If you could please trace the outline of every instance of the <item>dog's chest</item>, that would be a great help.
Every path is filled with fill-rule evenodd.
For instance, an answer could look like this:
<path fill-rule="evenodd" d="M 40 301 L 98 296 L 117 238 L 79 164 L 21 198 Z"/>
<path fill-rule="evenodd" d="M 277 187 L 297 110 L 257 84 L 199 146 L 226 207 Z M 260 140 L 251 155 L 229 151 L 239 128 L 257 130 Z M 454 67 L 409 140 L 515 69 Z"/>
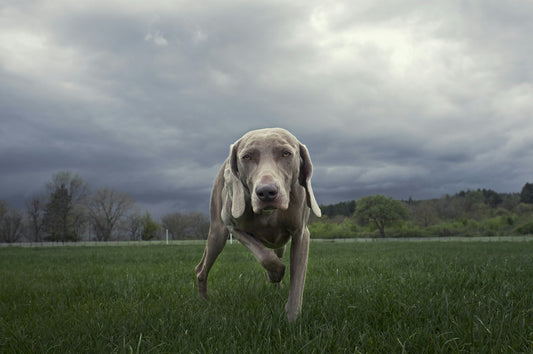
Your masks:
<path fill-rule="evenodd" d="M 269 215 L 256 215 L 252 218 L 242 223 L 239 227 L 241 230 L 246 232 L 262 242 L 265 246 L 273 248 L 281 247 L 287 243 L 291 236 L 289 229 L 283 220 L 284 218 L 279 216 L 277 212 L 275 212 Z"/>

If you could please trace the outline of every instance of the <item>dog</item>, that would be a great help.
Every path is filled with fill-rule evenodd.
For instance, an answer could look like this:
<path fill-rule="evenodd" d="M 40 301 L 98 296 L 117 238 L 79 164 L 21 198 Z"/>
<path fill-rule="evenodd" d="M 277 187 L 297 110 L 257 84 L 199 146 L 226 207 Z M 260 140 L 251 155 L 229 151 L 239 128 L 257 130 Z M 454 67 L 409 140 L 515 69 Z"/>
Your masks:
<path fill-rule="evenodd" d="M 316 216 L 321 217 L 321 211 L 314 196 L 311 184 L 313 168 L 308 149 L 286 130 L 279 127 L 249 131 L 231 146 L 229 155 L 223 164 L 215 180 L 212 191 L 210 205 L 210 226 L 206 247 L 202 258 L 195 270 L 200 298 L 207 298 L 207 282 L 209 271 L 223 248 L 230 233 L 246 247 L 266 270 L 266 277 L 270 282 L 279 284 L 285 273 L 285 266 L 281 261 L 287 243 L 291 239 L 290 262 L 290 283 L 289 296 L 285 309 L 289 322 L 293 322 L 301 311 L 308 256 L 310 234 L 307 225 L 311 210 Z"/>

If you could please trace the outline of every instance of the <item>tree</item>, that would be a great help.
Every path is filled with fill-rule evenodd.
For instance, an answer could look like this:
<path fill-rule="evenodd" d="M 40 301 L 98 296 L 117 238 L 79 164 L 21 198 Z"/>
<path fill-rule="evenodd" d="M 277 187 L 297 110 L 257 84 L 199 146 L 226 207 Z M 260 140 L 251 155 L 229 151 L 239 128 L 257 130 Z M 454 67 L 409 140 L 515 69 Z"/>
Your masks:
<path fill-rule="evenodd" d="M 390 225 L 399 220 L 406 219 L 408 215 L 407 210 L 402 204 L 401 202 L 394 200 L 390 197 L 388 198 L 381 195 L 374 196 L 365 197 L 357 201 L 355 215 L 364 224 L 369 223 L 374 223 L 377 228 L 379 229 L 381 237 L 385 237 L 385 227 Z"/>
<path fill-rule="evenodd" d="M 22 236 L 23 228 L 23 221 L 22 214 L 17 209 L 13 209 L 8 206 L 7 202 L 0 200 L 0 242 L 4 242 L 9 243 L 17 242 Z"/>
<path fill-rule="evenodd" d="M 483 189 L 482 192 L 485 199 L 484 200 L 485 204 L 489 205 L 491 208 L 495 208 L 504 201 L 501 195 L 493 190 L 489 189 Z"/>
<path fill-rule="evenodd" d="M 88 195 L 88 186 L 78 174 L 73 175 L 68 171 L 61 171 L 56 173 L 52 176 L 52 180 L 46 183 L 46 188 L 49 194 L 53 193 L 53 192 L 62 187 L 66 188 L 71 199 L 74 205 L 75 204 L 82 202 L 84 198 Z"/>
<path fill-rule="evenodd" d="M 31 234 L 31 239 L 36 242 L 43 242 L 44 214 L 44 197 L 40 196 L 34 196 L 26 201 L 26 208 L 29 231 Z"/>
<path fill-rule="evenodd" d="M 162 217 L 161 222 L 163 228 L 168 230 L 173 240 L 185 239 L 205 239 L 209 228 L 209 223 L 206 216 L 202 213 L 196 213 L 194 212 L 186 214 L 176 212 L 174 213 L 168 214 Z"/>
<path fill-rule="evenodd" d="M 521 192 L 520 195 L 520 202 L 523 203 L 529 204 L 533 204 L 533 183 L 526 183 L 523 187 Z"/>
<path fill-rule="evenodd" d="M 356 202 L 353 200 L 330 205 L 322 205 L 320 206 L 323 216 L 328 216 L 329 218 L 333 218 L 340 215 L 345 216 L 351 216 L 355 213 Z"/>
<path fill-rule="evenodd" d="M 83 216 L 85 208 L 83 204 L 88 194 L 88 186 L 78 174 L 72 176 L 70 172 L 64 171 L 56 173 L 52 176 L 52 180 L 45 185 L 49 194 L 49 200 L 45 208 L 43 224 L 47 234 L 46 239 L 52 241 L 74 241 L 80 238 L 82 225 L 85 222 Z"/>
<path fill-rule="evenodd" d="M 503 208 L 509 211 L 513 211 L 517 206 L 520 202 L 520 194 L 518 193 L 507 193 L 501 195 L 502 197 L 502 203 L 501 203 Z"/>
<path fill-rule="evenodd" d="M 69 219 L 71 208 L 71 198 L 68 193 L 68 191 L 64 185 L 62 185 L 51 194 L 49 203 L 47 203 L 44 218 L 44 226 L 48 236 L 45 238 L 50 241 L 71 241 L 75 239 L 74 232 Z"/>
<path fill-rule="evenodd" d="M 142 216 L 140 215 L 140 211 L 136 208 L 134 208 L 133 211 L 128 214 L 123 221 L 120 226 L 127 235 L 130 240 L 140 240 L 141 236 L 142 224 Z"/>
<path fill-rule="evenodd" d="M 437 219 L 437 202 L 434 200 L 425 200 L 421 201 L 408 203 L 409 214 L 413 222 L 424 227 L 427 227 L 435 223 Z"/>
<path fill-rule="evenodd" d="M 145 216 L 142 218 L 141 223 L 142 227 L 141 236 L 142 240 L 151 240 L 155 238 L 156 236 L 157 230 L 159 229 L 159 225 L 152 219 L 150 213 L 146 212 Z"/>
<path fill-rule="evenodd" d="M 467 204 L 466 198 L 466 194 L 460 195 L 465 192 L 461 192 L 458 196 L 451 196 L 447 194 L 437 200 L 436 206 L 436 210 L 438 214 L 439 219 L 447 220 L 452 219 L 456 219 L 464 216 L 466 212 Z"/>
<path fill-rule="evenodd" d="M 96 191 L 88 200 L 87 206 L 90 224 L 95 232 L 98 241 L 108 241 L 112 239 L 113 233 L 126 214 L 134 208 L 134 201 L 128 194 L 117 192 L 107 187 Z"/>
<path fill-rule="evenodd" d="M 192 212 L 188 214 L 188 222 L 189 220 L 188 226 L 186 229 L 186 233 L 187 237 L 190 237 L 196 239 L 206 239 L 209 229 L 209 221 L 206 215 L 202 213 L 198 212 Z"/>

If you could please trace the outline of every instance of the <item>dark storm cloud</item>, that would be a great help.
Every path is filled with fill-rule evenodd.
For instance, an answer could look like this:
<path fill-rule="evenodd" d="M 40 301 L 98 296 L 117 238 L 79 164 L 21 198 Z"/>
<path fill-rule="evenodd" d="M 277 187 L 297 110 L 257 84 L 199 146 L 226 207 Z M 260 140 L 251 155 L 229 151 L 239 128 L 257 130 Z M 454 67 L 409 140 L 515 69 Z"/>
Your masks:
<path fill-rule="evenodd" d="M 132 194 L 143 208 L 159 213 L 207 209 L 210 186 L 219 167 L 228 154 L 229 145 L 250 129 L 272 126 L 287 127 L 309 147 L 315 167 L 314 188 L 320 203 L 331 203 L 377 193 L 403 198 L 432 198 L 470 188 L 490 188 L 503 192 L 518 191 L 532 176 L 531 144 L 533 99 L 532 43 L 528 38 L 533 29 L 532 4 L 522 2 L 507 4 L 491 0 L 463 3 L 410 1 L 399 3 L 392 1 L 323 3 L 318 1 L 274 2 L 123 2 L 119 1 L 57 2 L 7 2 L 0 6 L 0 152 L 1 179 L 0 198 L 21 205 L 24 198 L 39 191 L 52 174 L 63 169 L 79 173 L 95 189 L 107 186 Z"/>

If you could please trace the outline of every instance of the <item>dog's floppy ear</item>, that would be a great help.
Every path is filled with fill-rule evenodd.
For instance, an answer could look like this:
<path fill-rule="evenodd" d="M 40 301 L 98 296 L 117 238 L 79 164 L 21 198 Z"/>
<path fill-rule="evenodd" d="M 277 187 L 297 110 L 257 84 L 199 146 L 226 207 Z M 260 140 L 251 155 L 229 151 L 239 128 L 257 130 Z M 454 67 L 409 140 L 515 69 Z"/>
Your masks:
<path fill-rule="evenodd" d="M 245 195 L 244 186 L 241 181 L 239 177 L 238 164 L 237 165 L 238 158 L 237 153 L 239 144 L 239 140 L 237 142 L 231 145 L 230 150 L 229 159 L 228 157 L 229 168 L 227 168 L 224 175 L 225 179 L 227 192 L 228 192 L 232 202 L 231 210 L 231 214 L 234 218 L 238 218 L 244 214 L 245 208 Z"/>
<path fill-rule="evenodd" d="M 311 183 L 312 169 L 313 169 L 311 160 L 306 146 L 300 143 L 300 156 L 302 160 L 301 162 L 299 174 L 299 183 L 305 188 L 306 192 L 306 199 L 308 207 L 311 208 L 314 214 L 319 217 L 321 216 L 321 211 L 317 203 L 313 192 Z"/>

